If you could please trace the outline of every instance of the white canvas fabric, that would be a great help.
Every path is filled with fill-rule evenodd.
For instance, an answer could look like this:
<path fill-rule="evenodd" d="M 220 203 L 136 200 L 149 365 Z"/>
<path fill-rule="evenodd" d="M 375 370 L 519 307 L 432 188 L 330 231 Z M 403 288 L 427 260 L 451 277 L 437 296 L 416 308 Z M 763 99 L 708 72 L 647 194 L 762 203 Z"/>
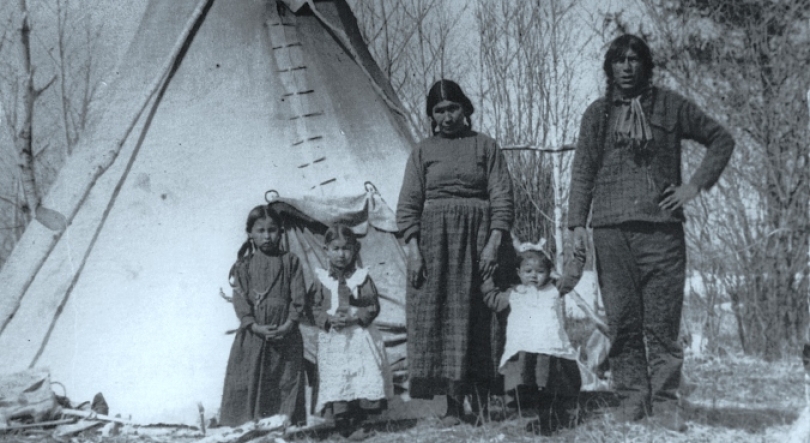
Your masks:
<path fill-rule="evenodd" d="M 397 99 L 365 47 L 350 10 L 343 0 L 316 2 L 318 17 L 306 7 L 280 15 L 274 1 L 151 0 L 143 10 L 138 31 L 92 111 L 93 119 L 44 200 L 44 205 L 64 215 L 69 222 L 66 231 L 54 232 L 33 221 L 0 273 L 0 372 L 15 372 L 30 366 L 50 369 L 51 380 L 63 384 L 71 400 L 88 400 L 102 391 L 113 415 L 121 413 L 139 423 L 199 423 L 198 402 L 209 418 L 217 413 L 232 336 L 223 334 L 237 324 L 232 307 L 219 297 L 220 288 L 228 288 L 228 272 L 245 237 L 245 218 L 252 207 L 263 203 L 266 190 L 274 189 L 287 198 L 317 197 L 325 201 L 363 194 L 365 182 L 372 181 L 387 202 L 395 207 L 404 166 L 412 145 L 405 121 L 389 104 Z M 188 47 L 173 75 L 166 75 L 182 47 Z M 404 311 L 388 310 L 387 315 L 401 316 L 404 325 Z M 339 37 L 330 26 L 343 31 Z"/>

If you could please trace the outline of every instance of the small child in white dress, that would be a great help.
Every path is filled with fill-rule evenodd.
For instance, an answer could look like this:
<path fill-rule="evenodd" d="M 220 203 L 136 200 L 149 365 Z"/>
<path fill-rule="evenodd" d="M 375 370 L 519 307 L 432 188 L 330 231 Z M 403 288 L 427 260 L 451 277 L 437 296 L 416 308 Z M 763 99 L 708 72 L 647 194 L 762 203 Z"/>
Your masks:
<path fill-rule="evenodd" d="M 365 422 L 368 415 L 382 412 L 387 406 L 387 399 L 393 396 L 392 376 L 381 334 L 373 323 L 380 310 L 378 292 L 366 269 L 357 267 L 356 259 L 361 245 L 348 225 L 335 225 L 326 232 L 324 242 L 329 268 L 316 270 L 316 281 L 312 291 L 313 313 L 316 324 L 319 328 L 318 349 L 318 391 L 316 411 L 330 411 L 340 435 L 355 441 L 367 438 L 371 433 Z"/>
<path fill-rule="evenodd" d="M 493 287 L 485 288 L 485 303 L 497 313 L 508 309 L 505 348 L 499 363 L 499 372 L 504 375 L 504 389 L 508 396 L 512 396 L 516 406 L 537 407 L 539 418 L 527 424 L 527 431 L 548 435 L 561 426 L 570 425 L 567 413 L 568 403 L 576 400 L 581 384 L 576 350 L 572 346 L 564 327 L 563 307 L 560 294 L 551 277 L 553 263 L 542 251 L 528 250 L 518 253 L 518 276 L 521 283 L 505 291 L 499 291 Z"/>

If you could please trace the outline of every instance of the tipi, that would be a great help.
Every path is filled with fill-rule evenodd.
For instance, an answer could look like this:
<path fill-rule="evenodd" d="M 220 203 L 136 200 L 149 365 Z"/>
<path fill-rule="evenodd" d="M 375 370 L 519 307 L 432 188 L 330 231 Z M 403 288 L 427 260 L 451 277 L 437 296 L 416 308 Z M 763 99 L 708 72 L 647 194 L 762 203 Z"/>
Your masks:
<path fill-rule="evenodd" d="M 0 372 L 12 372 L 31 367 L 48 367 L 71 399 L 89 399 L 100 390 L 114 412 L 142 423 L 198 423 L 197 401 L 210 413 L 217 411 L 231 338 L 222 333 L 236 325 L 232 307 L 218 298 L 219 288 L 227 288 L 227 273 L 244 238 L 245 217 L 271 187 L 285 198 L 332 197 L 362 194 L 366 180 L 375 184 L 385 202 L 395 207 L 400 179 L 412 142 L 392 90 L 366 48 L 346 0 L 323 1 L 229 0 L 150 0 L 126 54 L 93 112 L 93 120 L 44 201 L 44 206 L 56 211 L 46 223 L 32 222 L 0 274 Z"/>

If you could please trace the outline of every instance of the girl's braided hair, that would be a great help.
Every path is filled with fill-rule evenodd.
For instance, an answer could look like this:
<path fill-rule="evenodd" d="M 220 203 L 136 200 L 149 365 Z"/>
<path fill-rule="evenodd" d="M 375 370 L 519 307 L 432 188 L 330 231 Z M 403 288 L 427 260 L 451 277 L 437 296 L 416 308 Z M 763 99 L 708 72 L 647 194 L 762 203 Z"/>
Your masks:
<path fill-rule="evenodd" d="M 259 220 L 265 218 L 271 218 L 281 229 L 282 225 L 281 216 L 268 205 L 260 205 L 255 207 L 249 212 L 246 223 L 246 231 L 249 235 L 255 223 Z M 252 257 L 255 251 L 255 247 L 249 237 L 241 246 L 237 253 L 237 261 L 231 268 L 229 272 L 229 280 L 232 286 L 234 285 L 235 277 L 238 268 Z"/>
<path fill-rule="evenodd" d="M 246 233 L 250 234 L 255 223 L 260 219 L 269 218 L 273 220 L 280 229 L 282 226 L 282 221 L 280 215 L 269 207 L 269 205 L 260 205 L 255 207 L 249 212 L 246 223 Z M 237 256 L 237 260 L 240 262 L 249 259 L 254 254 L 254 247 L 249 237 L 242 245 L 238 251 Z"/>

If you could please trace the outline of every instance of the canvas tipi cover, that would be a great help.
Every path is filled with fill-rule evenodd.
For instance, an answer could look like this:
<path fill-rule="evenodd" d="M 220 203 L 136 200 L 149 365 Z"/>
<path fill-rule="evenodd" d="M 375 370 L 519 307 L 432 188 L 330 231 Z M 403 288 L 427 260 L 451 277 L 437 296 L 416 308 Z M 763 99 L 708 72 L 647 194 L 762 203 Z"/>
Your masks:
<path fill-rule="evenodd" d="M 112 411 L 139 422 L 196 423 L 198 400 L 209 415 L 217 411 L 232 336 L 222 334 L 236 324 L 232 307 L 218 298 L 219 288 L 227 288 L 227 273 L 243 240 L 246 214 L 271 187 L 287 198 L 356 196 L 370 180 L 393 208 L 411 141 L 397 107 L 397 100 L 364 45 L 352 13 L 344 0 L 284 3 L 273 0 L 151 0 L 142 15 L 140 26 L 103 96 L 95 102 L 92 121 L 42 204 L 60 214 L 48 227 L 32 221 L 0 274 L 0 372 L 12 372 L 31 367 L 48 367 L 71 399 L 85 400 L 102 391 Z"/>
<path fill-rule="evenodd" d="M 269 207 L 281 216 L 284 226 L 281 248 L 295 254 L 301 261 L 306 286 L 310 289 L 317 279 L 315 270 L 329 268 L 323 241 L 323 237 L 329 226 L 339 223 L 349 226 L 358 236 L 360 247 L 356 265 L 367 270 L 379 293 L 380 311 L 374 322 L 383 335 L 389 363 L 396 381 L 403 382 L 406 374 L 406 334 L 405 311 L 406 269 L 405 252 L 396 236 L 397 228 L 394 212 L 380 196 L 373 184 L 369 183 L 365 192 L 338 198 L 309 197 L 294 199 L 275 197 L 269 199 Z M 317 362 L 318 331 L 311 320 L 301 324 L 300 328 L 304 336 L 305 358 L 313 363 Z"/>

